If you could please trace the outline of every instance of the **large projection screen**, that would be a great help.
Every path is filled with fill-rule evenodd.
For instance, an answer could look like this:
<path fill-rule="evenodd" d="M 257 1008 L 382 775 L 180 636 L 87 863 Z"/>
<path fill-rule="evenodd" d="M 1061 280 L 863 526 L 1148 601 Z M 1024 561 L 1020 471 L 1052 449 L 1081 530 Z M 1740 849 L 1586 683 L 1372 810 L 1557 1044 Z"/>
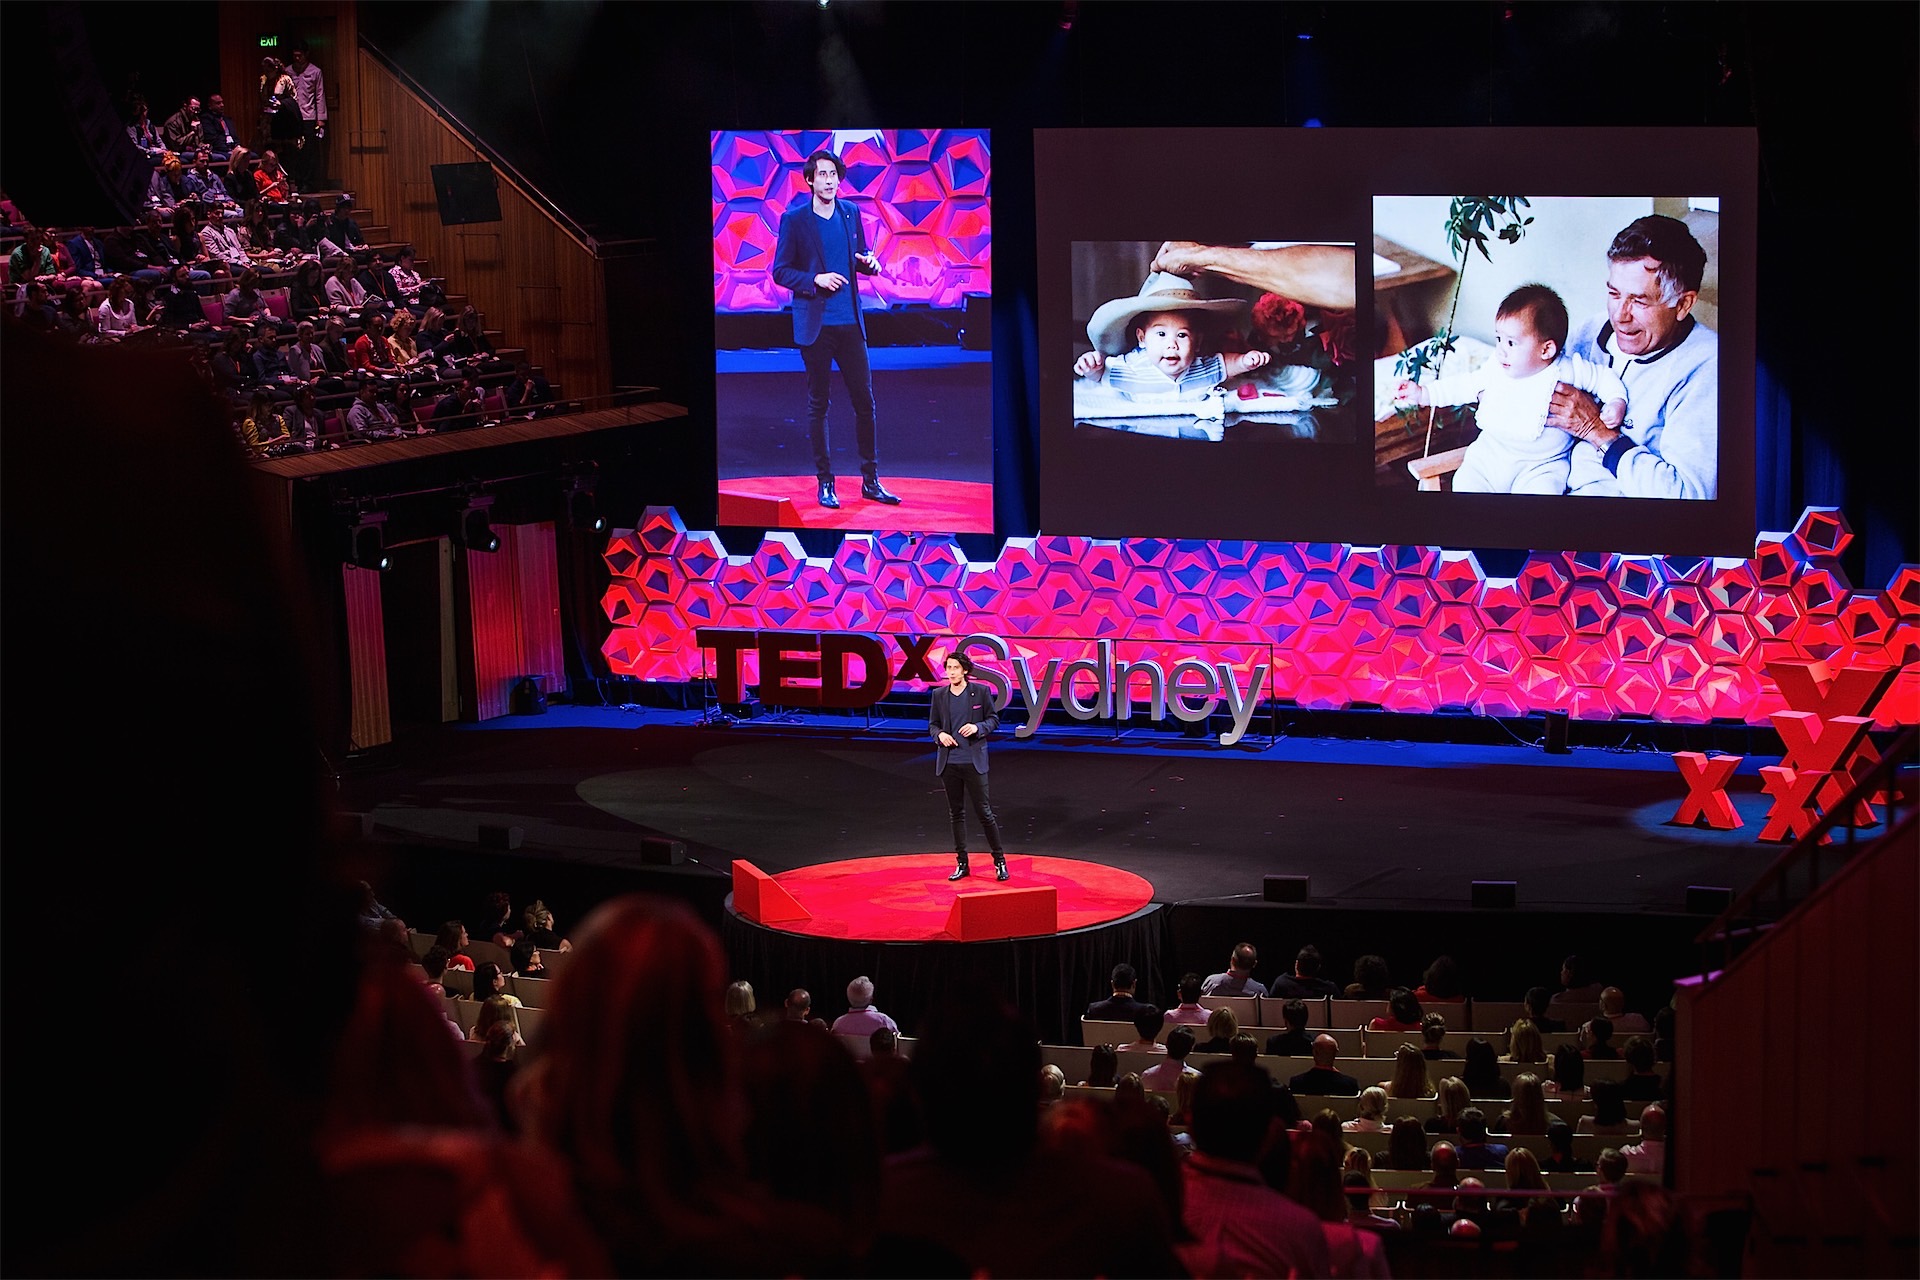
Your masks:
<path fill-rule="evenodd" d="M 1035 136 L 1041 361 L 1040 526 L 1049 533 L 1712 555 L 1748 555 L 1756 532 L 1753 461 L 1756 139 L 1748 129 L 1526 129 L 1438 130 L 1042 130 Z M 1233 155 L 1214 177 L 1138 178 L 1114 156 Z"/>
<path fill-rule="evenodd" d="M 719 524 L 730 526 L 987 533 L 993 531 L 990 144 L 984 129 L 846 129 L 712 132 L 711 136 Z M 817 204 L 806 161 L 820 152 L 839 158 L 831 199 Z M 822 482 L 830 479 L 838 506 L 823 502 Z"/>

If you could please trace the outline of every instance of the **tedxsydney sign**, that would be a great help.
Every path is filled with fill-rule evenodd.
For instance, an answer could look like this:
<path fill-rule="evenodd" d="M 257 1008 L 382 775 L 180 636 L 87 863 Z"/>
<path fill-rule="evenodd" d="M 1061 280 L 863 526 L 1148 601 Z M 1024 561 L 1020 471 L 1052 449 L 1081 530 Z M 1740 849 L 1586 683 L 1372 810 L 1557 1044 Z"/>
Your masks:
<path fill-rule="evenodd" d="M 1070 659 L 1048 658 L 1037 669 L 1026 656 L 1013 656 L 1004 637 L 979 631 L 957 639 L 946 652 L 969 652 L 1011 665 L 1012 677 L 984 664 L 976 666 L 973 678 L 991 689 L 996 714 L 1005 708 L 1016 689 L 1028 714 L 1014 736 L 1025 739 L 1037 731 L 1056 696 L 1069 718 L 1081 721 L 1132 718 L 1137 701 L 1143 701 L 1151 721 L 1205 722 L 1225 700 L 1234 726 L 1218 736 L 1221 745 L 1234 745 L 1244 736 L 1269 673 L 1269 664 L 1255 663 L 1241 679 L 1230 664 L 1177 656 L 1169 664 L 1157 653 L 1125 662 L 1117 657 L 1113 640 L 1094 641 L 1092 656 Z M 762 700 L 783 706 L 857 708 L 876 705 L 898 681 L 944 682 L 931 660 L 939 636 L 903 635 L 888 637 L 875 633 L 702 628 L 695 631 L 698 646 L 714 651 L 717 692 L 722 702 L 741 702 L 744 697 L 742 653 L 757 653 Z M 850 682 L 854 657 L 863 669 L 858 682 Z M 897 666 L 888 653 L 888 638 L 899 655 Z"/>

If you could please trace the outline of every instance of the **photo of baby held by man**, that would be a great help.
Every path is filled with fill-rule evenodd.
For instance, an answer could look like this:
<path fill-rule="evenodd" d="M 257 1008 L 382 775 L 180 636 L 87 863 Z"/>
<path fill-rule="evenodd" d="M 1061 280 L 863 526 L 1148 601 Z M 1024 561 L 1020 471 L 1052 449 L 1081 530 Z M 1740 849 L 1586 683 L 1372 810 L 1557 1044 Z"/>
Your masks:
<path fill-rule="evenodd" d="M 1072 243 L 1074 421 L 1077 427 L 1202 442 L 1253 441 L 1349 442 L 1355 439 L 1354 246 L 1276 241 L 1223 244 L 1164 240 Z"/>
<path fill-rule="evenodd" d="M 1709 198 L 1376 197 L 1375 244 L 1388 243 L 1392 254 L 1447 267 L 1417 289 L 1392 289 L 1390 280 L 1375 280 L 1375 314 L 1397 340 L 1375 362 L 1376 484 L 1424 491 L 1711 500 L 1718 494 L 1718 202 Z"/>

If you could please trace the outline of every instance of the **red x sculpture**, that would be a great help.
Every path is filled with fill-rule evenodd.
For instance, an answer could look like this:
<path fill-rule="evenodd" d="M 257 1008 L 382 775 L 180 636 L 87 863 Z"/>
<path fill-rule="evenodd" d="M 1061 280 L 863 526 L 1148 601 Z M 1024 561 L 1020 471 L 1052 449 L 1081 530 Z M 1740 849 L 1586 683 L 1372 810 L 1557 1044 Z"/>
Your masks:
<path fill-rule="evenodd" d="M 1764 766 L 1759 771 L 1763 780 L 1763 791 L 1774 798 L 1767 820 L 1757 838 L 1762 841 L 1781 842 L 1799 839 L 1810 831 L 1820 818 L 1813 796 L 1828 775 L 1815 772 L 1800 772 L 1784 766 Z M 1825 844 L 1831 841 L 1830 831 L 1821 836 L 1820 843 Z"/>
<path fill-rule="evenodd" d="M 1698 752 L 1679 752 L 1673 757 L 1688 788 L 1688 793 L 1672 820 L 1672 824 L 1693 826 L 1703 821 L 1708 828 L 1720 830 L 1737 829 L 1744 824 L 1724 789 L 1743 758 L 1739 756 L 1710 757 Z"/>
<path fill-rule="evenodd" d="M 1822 771 L 1830 775 L 1817 792 L 1816 803 L 1830 808 L 1879 761 L 1879 752 L 1868 736 L 1874 707 L 1897 678 L 1899 668 L 1866 666 L 1832 669 L 1826 661 L 1811 659 L 1785 659 L 1767 663 L 1766 669 L 1791 710 L 1771 717 L 1786 749 L 1780 766 L 1799 771 Z M 1847 820 L 1852 826 L 1873 825 L 1879 816 L 1865 800 Z M 1884 803 L 1884 795 L 1869 798 Z"/>

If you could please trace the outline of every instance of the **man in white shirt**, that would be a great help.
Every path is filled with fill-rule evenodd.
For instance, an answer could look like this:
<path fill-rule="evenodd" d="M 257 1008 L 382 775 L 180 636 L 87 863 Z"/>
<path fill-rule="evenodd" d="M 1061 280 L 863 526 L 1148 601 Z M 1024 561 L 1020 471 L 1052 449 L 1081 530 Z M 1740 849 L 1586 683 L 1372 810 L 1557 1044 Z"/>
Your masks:
<path fill-rule="evenodd" d="M 875 988 L 870 977 L 860 976 L 848 983 L 847 994 L 850 1010 L 832 1022 L 831 1031 L 837 1035 L 853 1035 L 867 1037 L 875 1030 L 883 1027 L 898 1034 L 898 1026 L 892 1018 L 871 1006 Z"/>
<path fill-rule="evenodd" d="M 1166 1061 L 1151 1066 L 1141 1073 L 1142 1084 L 1148 1091 L 1175 1092 L 1181 1076 L 1197 1076 L 1199 1072 L 1187 1065 L 1186 1059 L 1196 1043 L 1191 1026 L 1180 1024 L 1167 1033 L 1165 1044 Z"/>
<path fill-rule="evenodd" d="M 294 167 L 296 186 L 302 190 L 314 190 L 324 185 L 328 170 L 326 137 L 327 109 L 324 79 L 320 68 L 311 62 L 308 50 L 302 42 L 294 47 L 288 73 L 292 80 L 301 123 Z"/>
<path fill-rule="evenodd" d="M 1628 1173 L 1662 1178 L 1665 1170 L 1666 1115 L 1663 1106 L 1652 1102 L 1644 1108 L 1641 1115 L 1641 1139 L 1639 1143 L 1622 1147 L 1619 1152 L 1626 1158 Z"/>

